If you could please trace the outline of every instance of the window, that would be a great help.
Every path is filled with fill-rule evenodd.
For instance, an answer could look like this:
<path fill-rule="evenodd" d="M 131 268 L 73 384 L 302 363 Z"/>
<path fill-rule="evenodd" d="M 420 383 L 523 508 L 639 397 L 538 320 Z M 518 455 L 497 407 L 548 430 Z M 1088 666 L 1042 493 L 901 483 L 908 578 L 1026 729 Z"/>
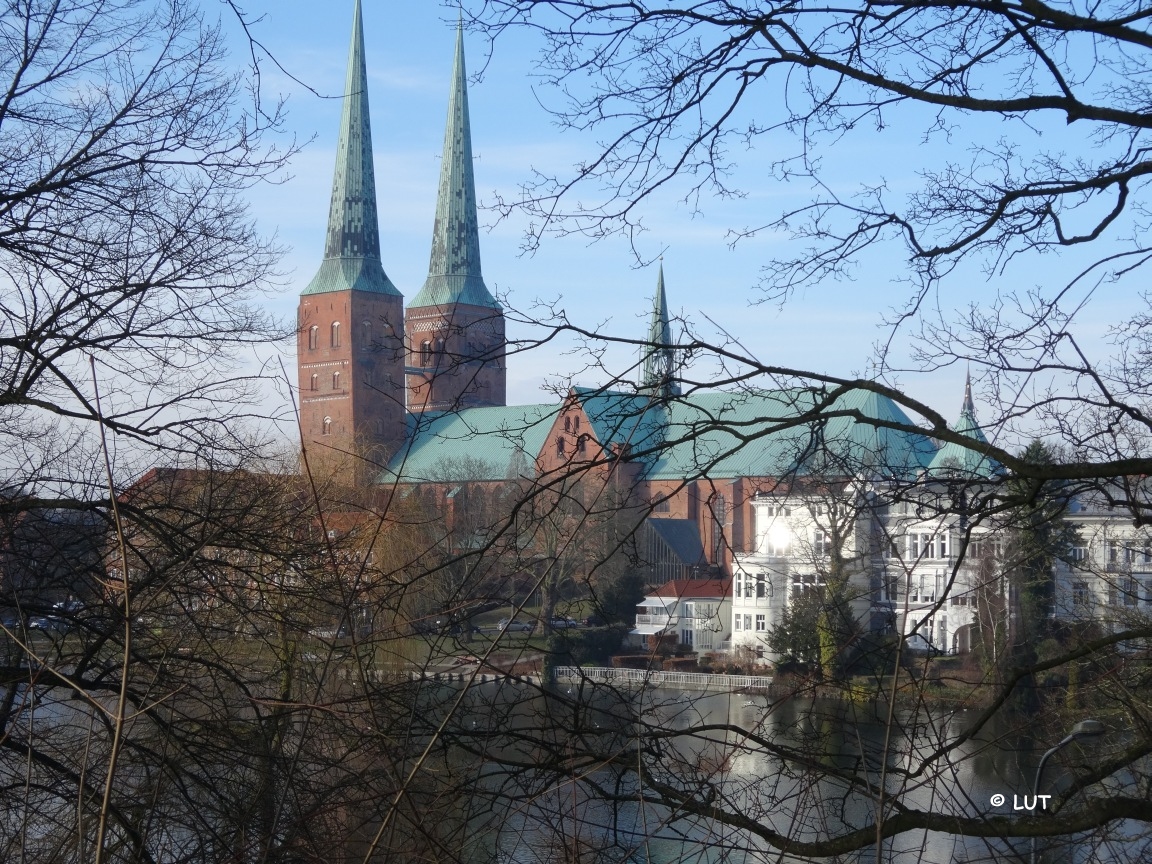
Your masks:
<path fill-rule="evenodd" d="M 319 328 L 315 325 L 310 327 L 308 334 L 308 348 L 315 351 L 318 347 L 318 334 Z"/>
<path fill-rule="evenodd" d="M 758 632 L 764 632 L 766 629 L 766 618 L 764 614 L 755 614 L 755 630 Z"/>
<path fill-rule="evenodd" d="M 571 417 L 565 416 L 563 421 L 564 431 L 567 432 L 571 432 Z"/>
<path fill-rule="evenodd" d="M 752 630 L 752 614 L 743 614 L 744 624 L 744 629 L 750 631 Z"/>
<path fill-rule="evenodd" d="M 687 646 L 692 646 L 694 633 L 692 629 L 683 629 L 681 632 L 681 643 Z"/>
<path fill-rule="evenodd" d="M 1108 563 L 1113 564 L 1118 561 L 1119 549 L 1118 544 L 1114 541 L 1108 541 L 1106 545 L 1106 559 Z"/>
<path fill-rule="evenodd" d="M 886 557 L 890 559 L 899 559 L 898 541 L 895 539 L 890 538 L 887 543 Z"/>
<path fill-rule="evenodd" d="M 322 435 L 331 435 L 331 429 L 332 421 L 330 417 L 324 417 L 322 425 Z"/>
<path fill-rule="evenodd" d="M 831 538 L 828 533 L 821 529 L 816 529 L 814 533 L 813 542 L 813 553 L 818 556 L 823 556 L 831 554 Z"/>
<path fill-rule="evenodd" d="M 1084 562 L 1087 558 L 1087 546 L 1075 546 L 1071 548 L 1070 557 L 1072 562 Z"/>
<path fill-rule="evenodd" d="M 661 498 L 652 502 L 652 512 L 659 513 L 666 513 L 670 512 L 670 501 L 666 498 Z"/>
<path fill-rule="evenodd" d="M 573 431 L 579 432 L 580 428 L 580 416 L 576 415 L 573 419 Z"/>
<path fill-rule="evenodd" d="M 318 380 L 318 374 L 312 374 L 310 380 L 310 391 L 316 391 L 319 389 Z"/>
<path fill-rule="evenodd" d="M 739 572 L 734 579 L 734 590 L 736 598 L 749 598 L 753 597 L 753 579 L 752 575 L 744 572 Z"/>
<path fill-rule="evenodd" d="M 818 574 L 793 574 L 791 588 L 793 597 L 801 595 L 811 591 L 820 591 L 823 587 L 823 582 Z"/>
<path fill-rule="evenodd" d="M 341 387 L 341 372 L 332 372 L 332 390 L 339 390 Z"/>
<path fill-rule="evenodd" d="M 421 358 L 421 364 L 423 367 L 427 367 L 431 365 L 432 355 L 432 344 L 430 340 L 426 340 L 421 343 L 421 350 L 420 354 Z"/>
<path fill-rule="evenodd" d="M 559 436 L 556 440 L 556 455 L 560 457 L 565 456 L 566 452 L 566 448 L 565 439 Z"/>
<path fill-rule="evenodd" d="M 371 322 L 366 320 L 362 322 L 362 339 L 361 350 L 370 350 L 373 343 L 373 338 Z"/>
<path fill-rule="evenodd" d="M 736 631 L 740 631 L 744 628 L 742 626 L 743 620 L 743 615 L 739 614 L 734 615 L 734 628 Z"/>
<path fill-rule="evenodd" d="M 587 435 L 581 435 L 577 438 L 576 445 L 576 452 L 582 454 L 586 452 Z"/>
<path fill-rule="evenodd" d="M 340 322 L 333 322 L 331 325 L 331 347 L 335 348 L 340 346 Z"/>
<path fill-rule="evenodd" d="M 1141 564 L 1148 564 L 1152 563 L 1152 544 L 1145 540 L 1141 554 Z"/>
<path fill-rule="evenodd" d="M 435 340 L 434 347 L 434 351 L 437 356 L 437 362 L 441 361 L 446 349 L 446 344 L 444 338 L 439 338 Z"/>
<path fill-rule="evenodd" d="M 770 585 L 767 581 L 765 573 L 758 573 L 756 576 L 756 598 L 764 598 L 769 595 L 768 588 L 769 590 Z"/>
<path fill-rule="evenodd" d="M 935 602 L 937 594 L 937 583 L 940 577 L 937 575 L 929 576 L 924 574 L 920 574 L 912 585 L 909 599 L 912 602 Z"/>
<path fill-rule="evenodd" d="M 1123 606 L 1132 607 L 1136 606 L 1138 598 L 1138 589 L 1136 580 L 1129 578 L 1123 580 L 1121 584 L 1121 589 L 1123 597 Z"/>

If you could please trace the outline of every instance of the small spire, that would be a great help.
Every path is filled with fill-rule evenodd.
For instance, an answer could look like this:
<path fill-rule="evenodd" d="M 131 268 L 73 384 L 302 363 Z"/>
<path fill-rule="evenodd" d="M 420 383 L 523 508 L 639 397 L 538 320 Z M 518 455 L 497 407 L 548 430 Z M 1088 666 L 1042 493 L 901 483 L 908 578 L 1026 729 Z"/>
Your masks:
<path fill-rule="evenodd" d="M 378 223 L 361 6 L 360 0 L 356 0 L 330 208 L 324 260 L 318 273 L 303 293 L 307 294 L 352 289 L 399 295 L 383 270 L 380 260 L 380 240 Z"/>
<path fill-rule="evenodd" d="M 672 331 L 669 317 L 661 256 L 658 272 L 657 286 L 654 298 L 647 341 L 649 345 L 643 364 L 641 388 L 658 392 L 665 398 L 682 395 L 679 386 L 673 381 L 675 365 L 672 343 Z"/>
<path fill-rule="evenodd" d="M 974 420 L 975 416 L 975 409 L 972 395 L 971 378 L 970 368 L 969 367 L 966 377 L 964 396 L 961 415 L 970 415 Z"/>
<path fill-rule="evenodd" d="M 482 276 L 468 104 L 462 21 L 462 12 L 457 27 L 455 53 L 431 253 L 427 280 L 409 307 L 462 304 L 500 309 L 499 305 L 488 290 Z"/>

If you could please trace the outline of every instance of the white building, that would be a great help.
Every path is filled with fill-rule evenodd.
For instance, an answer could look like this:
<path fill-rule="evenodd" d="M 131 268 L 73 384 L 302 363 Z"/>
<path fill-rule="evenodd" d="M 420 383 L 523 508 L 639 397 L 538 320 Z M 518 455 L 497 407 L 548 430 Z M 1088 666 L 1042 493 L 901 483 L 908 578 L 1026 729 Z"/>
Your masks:
<path fill-rule="evenodd" d="M 911 649 L 958 654 L 970 650 L 978 597 L 992 608 L 1008 608 L 1003 581 L 994 565 L 994 531 L 987 525 L 972 527 L 966 523 L 964 501 L 971 501 L 998 472 L 998 467 L 975 449 L 949 444 L 938 450 L 928 467 L 914 480 L 859 476 L 837 479 L 802 477 L 753 501 L 754 543 L 752 552 L 736 556 L 733 585 L 733 648 L 747 647 L 766 660 L 775 660 L 766 639 L 798 595 L 811 591 L 825 591 L 831 579 L 841 582 L 850 611 L 863 628 L 877 633 L 897 629 L 908 636 Z M 987 445 L 978 425 L 968 387 L 956 431 Z"/>
<path fill-rule="evenodd" d="M 636 625 L 630 634 L 629 640 L 635 647 L 654 647 L 660 640 L 672 636 L 679 645 L 691 647 L 700 652 L 720 650 L 731 638 L 731 605 L 732 579 L 717 579 L 676 580 L 668 582 L 653 591 L 637 606 Z"/>

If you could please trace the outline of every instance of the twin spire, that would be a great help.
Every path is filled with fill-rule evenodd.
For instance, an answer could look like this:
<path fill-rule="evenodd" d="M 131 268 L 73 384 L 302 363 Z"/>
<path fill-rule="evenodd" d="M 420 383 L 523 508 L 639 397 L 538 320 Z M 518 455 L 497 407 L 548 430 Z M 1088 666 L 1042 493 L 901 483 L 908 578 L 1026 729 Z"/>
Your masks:
<path fill-rule="evenodd" d="M 314 294 L 346 290 L 368 291 L 401 296 L 384 271 L 381 262 L 361 7 L 361 0 L 356 0 L 324 258 L 319 271 L 301 294 Z M 458 24 L 455 56 L 428 279 L 410 307 L 461 304 L 501 309 L 484 284 L 480 267 L 479 234 L 471 149 L 462 24 Z"/>
<path fill-rule="evenodd" d="M 428 277 L 420 291 L 411 303 L 412 307 L 442 306 L 460 304 L 497 309 L 501 308 L 488 290 L 481 275 L 479 236 L 471 143 L 462 24 L 458 23 L 453 68 Z"/>
<path fill-rule="evenodd" d="M 366 70 L 360 0 L 356 0 L 330 209 L 324 259 L 319 270 L 302 294 L 314 294 L 352 289 L 401 296 L 384 271 L 381 261 Z"/>

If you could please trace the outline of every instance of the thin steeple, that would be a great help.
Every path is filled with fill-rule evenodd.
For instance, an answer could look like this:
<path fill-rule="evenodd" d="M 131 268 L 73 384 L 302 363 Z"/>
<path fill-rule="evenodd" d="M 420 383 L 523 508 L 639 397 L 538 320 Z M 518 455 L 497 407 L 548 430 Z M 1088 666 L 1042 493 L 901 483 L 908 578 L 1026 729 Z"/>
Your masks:
<path fill-rule="evenodd" d="M 422 289 L 409 305 L 415 307 L 461 304 L 500 309 L 499 305 L 486 287 L 481 272 L 479 236 L 470 131 L 462 23 L 458 23 L 454 61 L 428 277 Z"/>
<path fill-rule="evenodd" d="M 672 331 L 667 303 L 662 262 L 661 260 L 658 271 L 657 287 L 654 298 L 647 339 L 648 347 L 643 366 L 641 388 L 650 391 L 657 391 L 665 398 L 682 395 L 679 386 L 674 380 L 675 365 L 672 345 Z"/>
<path fill-rule="evenodd" d="M 317 274 L 302 294 L 311 294 L 353 289 L 396 295 L 400 293 L 384 273 L 380 258 L 380 240 L 378 223 L 361 7 L 360 0 L 356 0 L 330 208 L 324 260 Z"/>

